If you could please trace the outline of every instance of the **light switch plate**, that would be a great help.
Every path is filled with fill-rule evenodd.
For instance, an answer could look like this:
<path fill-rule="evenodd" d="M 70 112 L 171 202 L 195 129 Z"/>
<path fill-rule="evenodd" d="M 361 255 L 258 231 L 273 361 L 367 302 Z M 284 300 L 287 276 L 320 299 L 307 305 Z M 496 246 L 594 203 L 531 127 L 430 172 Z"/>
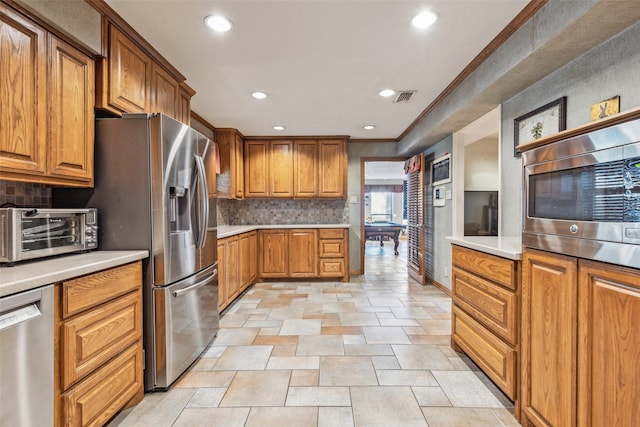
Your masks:
<path fill-rule="evenodd" d="M 358 196 L 356 195 L 352 195 L 351 197 L 350 195 L 349 202 L 351 204 L 357 204 L 358 202 Z"/>
<path fill-rule="evenodd" d="M 446 198 L 447 200 L 451 200 L 452 198 L 452 192 L 451 190 L 447 190 L 446 193 Z"/>

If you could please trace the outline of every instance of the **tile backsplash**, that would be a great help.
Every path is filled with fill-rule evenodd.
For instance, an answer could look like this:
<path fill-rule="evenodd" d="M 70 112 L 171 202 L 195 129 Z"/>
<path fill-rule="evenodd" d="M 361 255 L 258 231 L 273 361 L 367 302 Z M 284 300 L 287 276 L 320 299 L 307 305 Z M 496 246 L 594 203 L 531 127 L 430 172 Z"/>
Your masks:
<path fill-rule="evenodd" d="M 51 187 L 41 184 L 28 183 L 0 180 L 0 206 L 7 204 L 13 204 L 22 207 L 26 207 L 51 208 Z"/>
<path fill-rule="evenodd" d="M 349 222 L 348 207 L 346 200 L 338 199 L 312 199 L 308 200 L 274 199 L 248 199 L 240 200 L 218 199 L 217 204 L 217 217 L 218 225 L 243 225 L 264 224 L 268 225 L 287 224 L 340 224 Z"/>

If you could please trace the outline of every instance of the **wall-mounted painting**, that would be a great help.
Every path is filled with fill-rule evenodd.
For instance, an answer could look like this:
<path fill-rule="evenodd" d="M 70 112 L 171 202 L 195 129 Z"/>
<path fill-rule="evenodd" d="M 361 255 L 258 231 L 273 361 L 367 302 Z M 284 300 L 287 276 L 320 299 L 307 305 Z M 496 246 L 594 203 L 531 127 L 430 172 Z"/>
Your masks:
<path fill-rule="evenodd" d="M 591 121 L 594 121 L 608 117 L 612 115 L 620 112 L 620 96 L 616 96 L 609 99 L 591 105 Z"/>
<path fill-rule="evenodd" d="M 516 148 L 520 145 L 548 136 L 566 129 L 566 97 L 562 97 L 519 117 L 514 120 L 514 157 L 520 157 L 520 153 Z"/>

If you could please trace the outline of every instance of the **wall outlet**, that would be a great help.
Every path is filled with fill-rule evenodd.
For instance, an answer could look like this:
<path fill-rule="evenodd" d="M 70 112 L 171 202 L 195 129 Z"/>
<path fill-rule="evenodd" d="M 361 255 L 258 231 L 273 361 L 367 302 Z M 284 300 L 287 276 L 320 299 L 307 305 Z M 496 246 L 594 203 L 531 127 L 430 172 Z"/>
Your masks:
<path fill-rule="evenodd" d="M 448 267 L 444 267 L 444 277 L 449 277 L 449 269 Z"/>

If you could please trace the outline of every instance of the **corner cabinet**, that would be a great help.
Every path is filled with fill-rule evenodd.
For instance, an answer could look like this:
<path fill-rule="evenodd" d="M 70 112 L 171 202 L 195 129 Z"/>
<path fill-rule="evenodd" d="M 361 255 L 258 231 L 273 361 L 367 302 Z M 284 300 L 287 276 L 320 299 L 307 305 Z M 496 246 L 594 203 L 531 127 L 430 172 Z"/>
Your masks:
<path fill-rule="evenodd" d="M 14 89 L 0 92 L 0 103 L 5 106 L 0 113 L 0 169 L 3 179 L 57 185 L 83 187 L 93 187 L 95 63 L 93 58 L 43 29 L 30 19 L 15 11 L 4 3 L 0 3 L 0 49 L 3 53 L 0 79 Z"/>
<path fill-rule="evenodd" d="M 453 244 L 452 249 L 453 266 L 452 271 L 452 347 L 463 350 L 511 400 L 515 401 L 516 413 L 518 415 L 518 400 L 519 368 L 518 357 L 520 346 L 519 332 L 520 262 L 458 246 Z"/>
<path fill-rule="evenodd" d="M 55 375 L 55 398 L 56 426 L 71 426 L 104 425 L 121 410 L 139 403 L 143 398 L 142 321 L 142 272 L 141 261 L 132 263 L 63 282 L 56 286 L 56 300 Z"/>
<path fill-rule="evenodd" d="M 522 363 L 522 394 L 523 424 L 534 426 L 578 426 L 582 427 L 629 426 L 636 424 L 636 408 L 640 407 L 640 332 L 637 327 L 640 322 L 640 270 L 534 250 L 525 250 L 523 258 Z"/>
<path fill-rule="evenodd" d="M 217 128 L 215 131 L 215 140 L 218 145 L 220 161 L 220 174 L 217 175 L 217 197 L 227 199 L 244 199 L 244 168 L 243 164 L 244 152 L 244 139 L 243 135 L 233 128 Z"/>

